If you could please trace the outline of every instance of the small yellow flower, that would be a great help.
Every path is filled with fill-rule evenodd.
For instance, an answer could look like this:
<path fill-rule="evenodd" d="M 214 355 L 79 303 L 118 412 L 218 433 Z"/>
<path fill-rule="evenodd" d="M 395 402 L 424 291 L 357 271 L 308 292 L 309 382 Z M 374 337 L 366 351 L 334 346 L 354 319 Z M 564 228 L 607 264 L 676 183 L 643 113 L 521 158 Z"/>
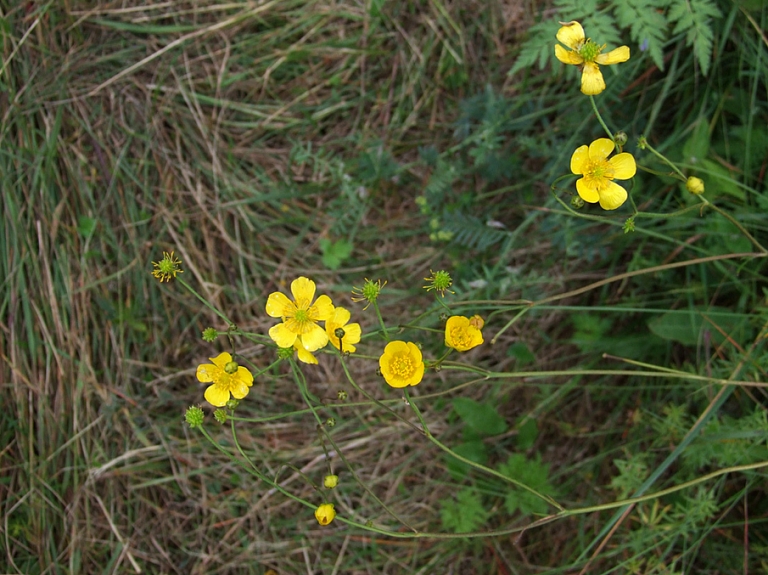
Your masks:
<path fill-rule="evenodd" d="M 308 352 L 312 352 L 325 346 L 329 341 L 326 333 L 316 322 L 328 320 L 333 312 L 333 306 L 329 297 L 321 294 L 313 304 L 316 287 L 315 283 L 304 276 L 298 278 L 291 283 L 291 292 L 295 300 L 291 301 L 287 296 L 279 292 L 274 292 L 269 296 L 266 306 L 266 311 L 269 316 L 276 318 L 282 318 L 283 322 L 270 328 L 269 335 L 279 347 L 288 348 L 293 347 L 297 339 L 301 339 L 302 345 Z"/>
<path fill-rule="evenodd" d="M 215 407 L 224 407 L 230 399 L 230 395 L 236 399 L 244 399 L 253 383 L 253 376 L 247 368 L 240 366 L 232 360 L 232 356 L 224 351 L 215 358 L 210 358 L 212 364 L 202 364 L 198 366 L 196 375 L 199 381 L 205 383 L 213 382 L 205 391 L 205 399 Z"/>
<path fill-rule="evenodd" d="M 334 519 L 336 515 L 335 509 L 333 504 L 328 503 L 324 503 L 318 507 L 315 511 L 315 516 L 319 524 L 323 526 L 329 525 Z"/>
<path fill-rule="evenodd" d="M 568 51 L 559 45 L 555 45 L 555 55 L 557 59 L 566 64 L 582 66 L 581 91 L 586 95 L 596 95 L 602 92 L 606 86 L 598 65 L 611 65 L 627 61 L 631 55 L 628 46 L 622 46 L 605 54 L 601 53 L 605 45 L 600 46 L 590 39 L 586 39 L 584 31 L 580 23 L 575 21 L 563 23 L 556 36 L 559 41 L 572 50 Z"/>
<path fill-rule="evenodd" d="M 694 176 L 690 176 L 687 180 L 686 185 L 686 189 L 691 193 L 695 195 L 699 195 L 705 192 L 705 186 L 703 180 Z"/>
<path fill-rule="evenodd" d="M 445 345 L 460 352 L 468 351 L 484 342 L 481 330 L 484 324 L 483 318 L 475 314 L 471 319 L 463 316 L 452 316 L 447 320 L 445 328 Z"/>
<path fill-rule="evenodd" d="M 614 144 L 610 139 L 601 138 L 594 141 L 588 146 L 584 145 L 576 149 L 571 158 L 570 166 L 572 173 L 584 176 L 576 181 L 576 186 L 579 196 L 588 203 L 594 203 L 599 202 L 601 207 L 606 210 L 614 210 L 621 206 L 627 199 L 627 193 L 624 188 L 613 182 L 614 179 L 625 180 L 632 178 L 636 172 L 636 164 L 632 155 L 624 152 L 607 159 L 614 149 Z"/>
<path fill-rule="evenodd" d="M 174 256 L 174 251 L 169 252 L 163 252 L 163 258 L 158 262 L 152 262 L 155 269 L 152 271 L 152 275 L 162 283 L 163 281 L 170 282 L 170 280 L 175 278 L 178 273 L 183 273 L 183 271 L 180 267 L 182 261 Z"/>
<path fill-rule="evenodd" d="M 324 487 L 330 489 L 331 489 L 335 488 L 338 484 L 338 476 L 336 475 L 326 475 L 324 478 Z"/>
<path fill-rule="evenodd" d="M 332 316 L 326 322 L 325 326 L 326 332 L 332 345 L 341 351 L 345 352 L 354 353 L 356 350 L 355 344 L 359 342 L 361 338 L 361 328 L 359 323 L 348 323 L 351 317 L 350 312 L 346 309 L 342 307 L 336 307 Z"/>
<path fill-rule="evenodd" d="M 414 343 L 396 340 L 387 344 L 379 360 L 380 369 L 385 381 L 393 388 L 403 388 L 410 385 L 415 386 L 422 380 L 425 368 L 420 349 Z"/>

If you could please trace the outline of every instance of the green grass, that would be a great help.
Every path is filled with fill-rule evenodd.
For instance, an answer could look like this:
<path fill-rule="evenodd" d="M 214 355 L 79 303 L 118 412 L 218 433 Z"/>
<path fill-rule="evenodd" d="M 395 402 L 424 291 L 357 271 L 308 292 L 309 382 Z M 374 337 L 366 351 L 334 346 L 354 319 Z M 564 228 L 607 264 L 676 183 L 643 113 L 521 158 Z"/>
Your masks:
<path fill-rule="evenodd" d="M 537 15 L 501 2 L 373 2 L 287 0 L 262 3 L 30 3 L 0 2 L 3 39 L 0 75 L 0 184 L 2 188 L 0 334 L 2 342 L 0 444 L 0 571 L 11 573 L 323 573 L 753 573 L 768 565 L 765 469 L 719 471 L 766 460 L 765 388 L 759 385 L 722 386 L 722 380 L 765 383 L 765 257 L 723 214 L 732 216 L 765 246 L 766 82 L 765 7 L 722 3 L 713 25 L 716 51 L 706 78 L 683 35 L 670 36 L 663 73 L 632 44 L 633 59 L 605 72 L 610 89 L 597 100 L 606 120 L 631 135 L 628 148 L 647 169 L 666 168 L 634 145 L 639 134 L 682 167 L 707 180 L 707 197 L 721 212 L 693 209 L 674 219 L 637 216 L 635 233 L 622 233 L 629 205 L 605 221 L 599 208 L 571 214 L 549 194 L 576 147 L 601 135 L 574 77 L 557 64 L 507 76 Z M 194 379 L 196 365 L 230 347 L 225 337 L 212 346 L 199 338 L 204 327 L 228 327 L 178 283 L 157 284 L 149 263 L 172 249 L 183 261 L 183 279 L 246 333 L 265 334 L 274 321 L 264 313 L 265 298 L 305 274 L 363 324 L 362 358 L 348 360 L 355 382 L 411 424 L 420 425 L 412 410 L 374 373 L 383 342 L 373 311 L 348 302 L 348 291 L 365 277 L 388 279 L 380 305 L 388 326 L 411 325 L 403 336 L 422 341 L 425 358 L 443 354 L 439 306 L 421 287 L 431 268 L 452 271 L 455 292 L 443 301 L 462 314 L 485 316 L 485 344 L 428 376 L 410 393 L 436 439 L 459 453 L 554 497 L 570 513 L 553 522 L 528 527 L 543 511 L 500 478 L 462 467 L 409 425 L 351 389 L 335 356 L 320 355 L 320 365 L 304 368 L 308 392 L 328 404 L 347 389 L 351 405 L 318 405 L 318 416 L 337 418 L 330 434 L 366 488 L 333 456 L 341 482 L 334 494 L 339 520 L 321 529 L 308 509 L 284 496 L 217 451 L 182 420 L 186 407 L 203 403 L 203 386 Z M 296 469 L 318 483 L 327 470 L 316 422 L 285 366 L 277 366 L 258 380 L 236 414 L 266 421 L 238 424 L 237 440 L 263 474 L 314 505 L 319 496 Z M 640 172 L 631 194 L 642 212 L 670 213 L 695 203 L 672 178 Z M 274 349 L 237 336 L 237 350 L 261 370 L 274 362 Z M 431 538 L 408 539 L 375 498 Z M 505 425 L 484 428 L 470 410 L 490 406 Z M 671 492 L 637 502 L 625 517 L 615 502 L 672 488 Z M 507 535 L 450 538 L 458 528 L 510 531 Z M 338 242 L 352 244 L 336 267 L 322 256 Z M 229 447 L 232 433 L 207 418 L 206 430 Z M 395 538 L 342 523 L 342 518 L 397 531 Z M 525 300 L 539 302 L 513 323 Z M 556 192 L 567 201 L 568 180 Z M 441 230 L 451 241 L 430 241 Z"/>

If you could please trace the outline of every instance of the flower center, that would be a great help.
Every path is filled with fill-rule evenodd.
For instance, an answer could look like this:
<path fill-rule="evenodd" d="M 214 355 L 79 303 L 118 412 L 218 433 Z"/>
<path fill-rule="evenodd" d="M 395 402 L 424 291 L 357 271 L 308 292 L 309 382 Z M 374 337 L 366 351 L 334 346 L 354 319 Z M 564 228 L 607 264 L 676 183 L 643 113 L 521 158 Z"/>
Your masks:
<path fill-rule="evenodd" d="M 585 62 L 594 62 L 594 61 L 600 53 L 603 47 L 596 44 L 589 38 L 584 44 L 578 51 L 580 56 L 584 59 Z"/>
<path fill-rule="evenodd" d="M 403 378 L 407 378 L 411 377 L 414 371 L 415 367 L 409 355 L 400 355 L 395 357 L 394 357 L 390 365 L 392 372 L 397 376 Z"/>
<path fill-rule="evenodd" d="M 309 315 L 307 311 L 308 310 L 300 309 L 296 311 L 294 318 L 299 324 L 303 324 L 309 321 Z"/>
<path fill-rule="evenodd" d="M 451 340 L 459 347 L 466 347 L 471 345 L 471 339 L 468 334 L 466 329 L 460 327 L 456 327 L 450 330 Z"/>
<path fill-rule="evenodd" d="M 604 190 L 607 186 L 609 181 L 614 179 L 614 170 L 612 165 L 606 160 L 590 160 L 584 172 L 584 176 L 590 186 L 598 191 Z"/>

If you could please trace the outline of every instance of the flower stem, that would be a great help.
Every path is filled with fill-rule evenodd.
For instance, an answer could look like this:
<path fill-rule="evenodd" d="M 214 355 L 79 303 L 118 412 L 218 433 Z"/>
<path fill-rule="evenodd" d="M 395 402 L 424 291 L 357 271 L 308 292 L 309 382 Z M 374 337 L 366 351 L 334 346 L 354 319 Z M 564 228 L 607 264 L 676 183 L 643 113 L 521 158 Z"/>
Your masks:
<path fill-rule="evenodd" d="M 379 308 L 378 302 L 374 300 L 372 303 L 373 305 L 382 330 L 384 336 L 387 342 L 391 341 L 390 340 L 388 330 L 385 324 Z"/>
<path fill-rule="evenodd" d="M 603 128 L 606 132 L 609 138 L 615 143 L 614 137 L 612 133 L 607 126 L 597 108 L 594 96 L 590 95 L 589 98 L 591 104 L 594 112 L 599 122 Z"/>
<path fill-rule="evenodd" d="M 642 149 L 646 149 L 656 156 L 672 168 L 677 175 L 681 181 L 686 182 L 687 179 L 679 168 L 671 161 L 662 154 L 656 150 L 649 144 L 644 136 L 640 136 L 638 145 Z"/>

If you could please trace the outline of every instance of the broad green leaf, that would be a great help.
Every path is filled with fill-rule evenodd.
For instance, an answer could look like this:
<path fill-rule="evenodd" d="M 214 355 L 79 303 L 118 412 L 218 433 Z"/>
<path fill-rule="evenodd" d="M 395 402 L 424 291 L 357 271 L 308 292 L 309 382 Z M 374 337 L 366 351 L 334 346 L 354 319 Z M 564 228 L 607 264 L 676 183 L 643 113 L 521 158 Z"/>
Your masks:
<path fill-rule="evenodd" d="M 471 441 L 459 444 L 452 450 L 457 454 L 475 463 L 486 465 L 488 458 L 488 451 L 486 445 L 481 441 Z M 452 478 L 457 481 L 463 480 L 471 470 L 471 466 L 449 455 L 446 455 L 446 464 L 449 472 Z"/>
<path fill-rule="evenodd" d="M 685 345 L 696 345 L 703 341 L 705 329 L 709 332 L 714 342 L 719 345 L 726 339 L 722 332 L 733 337 L 739 330 L 747 327 L 746 318 L 729 312 L 721 308 L 702 308 L 687 310 L 671 311 L 649 321 L 648 326 L 653 333 L 664 339 L 681 343 Z M 743 340 L 743 334 L 736 336 L 737 341 Z"/>
<path fill-rule="evenodd" d="M 479 433 L 486 435 L 499 435 L 507 430 L 507 424 L 492 405 L 482 403 L 466 398 L 457 398 L 453 400 L 453 406 L 460 418 L 469 426 Z"/>

